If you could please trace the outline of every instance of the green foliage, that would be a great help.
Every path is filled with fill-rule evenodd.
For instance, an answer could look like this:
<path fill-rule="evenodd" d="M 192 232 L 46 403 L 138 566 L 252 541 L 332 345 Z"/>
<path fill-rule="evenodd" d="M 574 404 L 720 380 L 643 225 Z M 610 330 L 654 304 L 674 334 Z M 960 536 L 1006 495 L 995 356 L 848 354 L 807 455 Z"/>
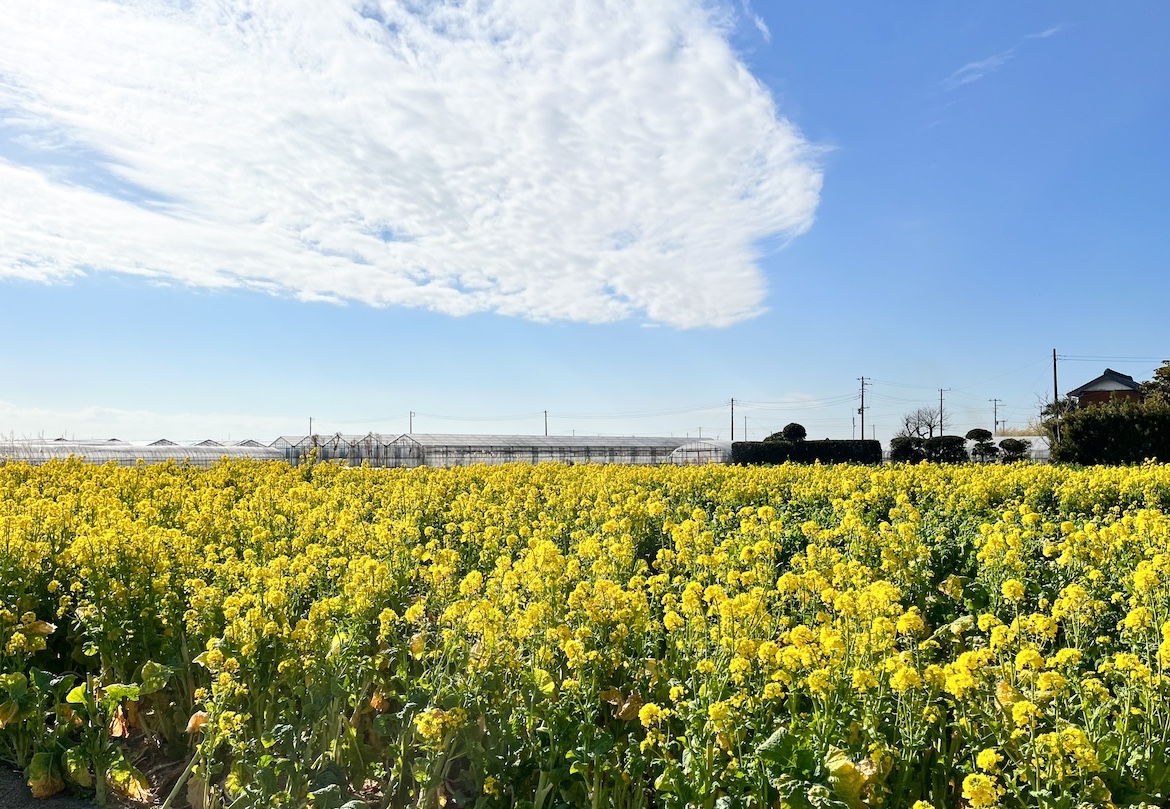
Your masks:
<path fill-rule="evenodd" d="M 1114 401 L 1069 412 L 1062 420 L 1060 440 L 1053 445 L 1052 461 L 1090 465 L 1098 464 L 1111 465 L 1134 464 L 1152 459 L 1170 460 L 1170 403 L 1157 396 L 1144 403 L 1132 401 Z"/>
<path fill-rule="evenodd" d="M 916 463 L 926 460 L 926 454 L 923 448 L 924 438 L 917 436 L 903 436 L 894 437 L 890 443 L 890 459 L 895 462 Z"/>
<path fill-rule="evenodd" d="M 807 437 L 807 431 L 805 427 L 798 423 L 790 423 L 783 428 L 781 434 L 785 440 L 795 443 L 805 441 Z"/>
<path fill-rule="evenodd" d="M 962 436 L 946 435 L 926 439 L 922 446 L 928 461 L 940 463 L 962 463 L 970 460 L 966 448 L 965 440 Z"/>
<path fill-rule="evenodd" d="M 1164 402 L 1170 402 L 1170 360 L 1164 360 L 1161 366 L 1155 370 L 1152 379 L 1141 383 L 1142 392 L 1145 397 L 1159 399 Z"/>
<path fill-rule="evenodd" d="M 736 442 L 732 444 L 732 462 L 743 465 L 776 464 L 788 462 L 809 464 L 819 462 L 824 464 L 843 463 L 877 464 L 881 462 L 881 443 L 873 440 L 824 440 L 795 442 L 771 439 L 761 442 Z"/>
<path fill-rule="evenodd" d="M 975 442 L 971 452 L 973 456 L 981 462 L 985 462 L 996 457 L 999 451 L 992 441 L 993 435 L 990 431 L 980 428 L 976 428 L 969 431 L 966 435 L 966 439 Z"/>
<path fill-rule="evenodd" d="M 1022 460 L 1026 460 L 1031 449 L 1031 442 L 1029 441 L 1016 438 L 1005 438 L 999 444 L 999 448 L 1003 453 L 1002 460 L 1006 463 L 1010 463 Z"/>

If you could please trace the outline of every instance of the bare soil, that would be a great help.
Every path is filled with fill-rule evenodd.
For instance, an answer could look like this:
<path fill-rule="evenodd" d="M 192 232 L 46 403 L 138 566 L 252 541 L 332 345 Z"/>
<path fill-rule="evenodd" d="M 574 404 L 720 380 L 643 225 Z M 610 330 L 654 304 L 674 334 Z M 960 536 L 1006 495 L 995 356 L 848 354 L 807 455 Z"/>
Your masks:
<path fill-rule="evenodd" d="M 94 803 L 61 793 L 48 799 L 34 799 L 21 774 L 0 765 L 0 809 L 93 809 Z"/>
<path fill-rule="evenodd" d="M 96 809 L 93 801 L 71 795 L 66 791 L 46 799 L 34 799 L 21 774 L 5 765 L 0 765 L 0 809 Z M 111 796 L 107 809 L 144 809 L 161 804 L 161 798 L 149 804 L 122 802 Z"/>

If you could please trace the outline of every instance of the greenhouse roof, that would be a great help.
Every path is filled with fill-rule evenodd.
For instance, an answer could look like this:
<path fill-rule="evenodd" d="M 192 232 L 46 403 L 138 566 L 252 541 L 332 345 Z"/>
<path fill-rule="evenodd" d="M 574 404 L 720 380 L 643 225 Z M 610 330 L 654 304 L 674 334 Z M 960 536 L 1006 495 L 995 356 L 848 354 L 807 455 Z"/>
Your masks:
<path fill-rule="evenodd" d="M 146 463 L 159 463 L 171 460 L 179 463 L 186 462 L 199 465 L 208 465 L 224 458 L 250 458 L 262 460 L 283 460 L 283 454 L 272 447 L 236 446 L 179 445 L 173 442 L 166 443 L 134 444 L 122 441 L 78 441 L 33 439 L 0 441 L 0 460 L 25 461 L 35 464 L 44 463 L 53 459 L 81 458 L 90 463 L 114 462 L 126 465 L 133 464 L 140 460 Z"/>
<path fill-rule="evenodd" d="M 523 435 L 430 434 L 403 434 L 396 440 L 400 442 L 413 442 L 424 447 L 520 447 L 543 448 L 549 447 L 572 448 L 599 447 L 630 448 L 676 448 L 690 442 L 691 438 L 623 436 L 545 436 Z"/>
<path fill-rule="evenodd" d="M 370 442 L 382 445 L 404 442 L 411 442 L 424 447 L 557 447 L 572 448 L 576 447 L 661 448 L 673 448 L 696 440 L 688 437 L 600 436 L 593 435 L 561 436 L 418 433 L 394 435 L 373 433 L 362 434 L 339 434 L 304 436 L 280 436 L 269 446 L 282 448 L 291 447 L 310 447 L 314 445 L 323 446 L 351 445 Z"/>

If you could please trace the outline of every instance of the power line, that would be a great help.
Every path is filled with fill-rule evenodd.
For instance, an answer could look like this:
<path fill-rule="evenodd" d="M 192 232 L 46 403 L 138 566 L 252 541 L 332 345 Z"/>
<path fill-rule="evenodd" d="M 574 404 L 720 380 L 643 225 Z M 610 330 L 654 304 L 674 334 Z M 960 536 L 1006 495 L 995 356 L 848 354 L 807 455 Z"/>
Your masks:
<path fill-rule="evenodd" d="M 1163 357 L 1119 357 L 1097 356 L 1067 355 L 1058 355 L 1060 360 L 1065 361 L 1122 362 L 1162 362 L 1167 360 Z"/>

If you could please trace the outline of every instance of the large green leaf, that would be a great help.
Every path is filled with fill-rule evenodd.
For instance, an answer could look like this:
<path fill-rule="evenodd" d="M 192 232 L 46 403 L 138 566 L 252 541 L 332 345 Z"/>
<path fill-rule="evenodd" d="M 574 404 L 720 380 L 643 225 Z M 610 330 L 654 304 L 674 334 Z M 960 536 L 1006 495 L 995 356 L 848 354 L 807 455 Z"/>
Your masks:
<path fill-rule="evenodd" d="M 159 692 L 165 688 L 173 674 L 173 669 L 149 660 L 142 665 L 141 676 L 141 682 L 139 686 L 139 695 L 143 696 Z"/>

